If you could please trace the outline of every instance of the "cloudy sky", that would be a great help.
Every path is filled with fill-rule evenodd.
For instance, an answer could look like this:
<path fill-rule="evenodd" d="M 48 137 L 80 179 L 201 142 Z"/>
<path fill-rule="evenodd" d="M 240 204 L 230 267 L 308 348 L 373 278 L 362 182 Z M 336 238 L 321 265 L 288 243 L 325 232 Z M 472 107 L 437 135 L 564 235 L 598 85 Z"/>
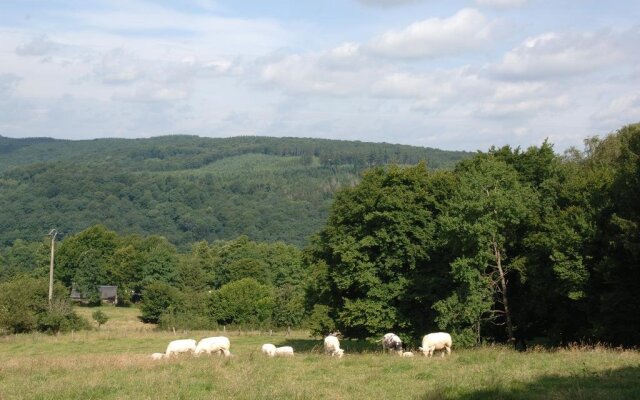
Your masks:
<path fill-rule="evenodd" d="M 184 1 L 152 0 L 28 0 L 0 2 L 0 135 L 11 137 L 45 136 L 58 138 L 141 137 L 175 134 L 221 137 L 248 135 L 315 137 L 410 144 L 448 149 L 483 150 L 492 145 L 536 146 L 548 137 L 558 152 L 592 135 L 604 135 L 628 123 L 640 122 L 640 2 L 636 0 L 296 0 L 244 1 L 188 0 Z"/>

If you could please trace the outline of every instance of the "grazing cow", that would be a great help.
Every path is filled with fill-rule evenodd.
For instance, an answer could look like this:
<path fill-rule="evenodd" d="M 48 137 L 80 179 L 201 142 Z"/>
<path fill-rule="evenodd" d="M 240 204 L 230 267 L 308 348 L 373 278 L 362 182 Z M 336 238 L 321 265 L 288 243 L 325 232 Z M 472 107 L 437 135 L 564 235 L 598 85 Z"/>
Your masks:
<path fill-rule="evenodd" d="M 151 356 L 152 360 L 160 360 L 164 358 L 165 356 L 165 354 L 163 353 L 152 353 Z"/>
<path fill-rule="evenodd" d="M 202 353 L 212 354 L 213 353 L 220 353 L 227 357 L 231 356 L 230 349 L 230 342 L 228 338 L 223 336 L 217 337 L 210 337 L 201 339 L 197 346 L 195 350 L 195 355 L 198 356 Z"/>
<path fill-rule="evenodd" d="M 290 346 L 282 346 L 284 347 L 279 347 L 275 349 L 275 355 L 285 357 L 290 356 L 294 356 L 294 351 L 292 347 Z"/>
<path fill-rule="evenodd" d="M 413 353 L 409 351 L 406 351 L 401 354 L 402 357 L 414 357 L 414 354 Z"/>
<path fill-rule="evenodd" d="M 196 348 L 196 341 L 193 339 L 183 339 L 171 341 L 168 345 L 166 350 L 165 355 L 168 358 L 175 354 L 191 352 L 195 352 Z"/>
<path fill-rule="evenodd" d="M 441 350 L 441 357 L 444 357 L 445 350 L 449 356 L 451 352 L 452 340 L 450 334 L 443 332 L 439 332 L 435 333 L 431 333 L 424 336 L 422 341 L 422 345 L 419 349 L 426 357 L 431 357 L 436 350 Z"/>
<path fill-rule="evenodd" d="M 324 338 L 324 349 L 326 353 L 332 356 L 337 355 L 339 359 L 343 356 L 344 350 L 340 348 L 339 340 L 333 333 Z"/>
<path fill-rule="evenodd" d="M 396 335 L 392 333 L 386 333 L 382 339 L 383 351 L 387 351 L 386 350 L 395 352 L 400 355 L 402 354 L 402 340 Z"/>
<path fill-rule="evenodd" d="M 272 357 L 276 355 L 276 346 L 272 344 L 263 344 L 262 347 L 262 353 L 268 356 Z"/>

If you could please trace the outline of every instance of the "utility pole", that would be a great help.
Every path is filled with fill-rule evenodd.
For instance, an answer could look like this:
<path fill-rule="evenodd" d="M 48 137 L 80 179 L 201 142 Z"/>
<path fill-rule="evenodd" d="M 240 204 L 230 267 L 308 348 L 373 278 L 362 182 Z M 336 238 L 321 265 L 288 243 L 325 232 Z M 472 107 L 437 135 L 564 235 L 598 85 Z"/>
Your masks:
<path fill-rule="evenodd" d="M 58 233 L 57 229 L 52 229 L 47 236 L 51 236 L 51 249 L 50 266 L 49 287 L 49 291 L 48 295 L 49 305 L 51 306 L 52 301 L 53 287 L 53 273 L 54 263 L 55 243 L 55 239 Z"/>

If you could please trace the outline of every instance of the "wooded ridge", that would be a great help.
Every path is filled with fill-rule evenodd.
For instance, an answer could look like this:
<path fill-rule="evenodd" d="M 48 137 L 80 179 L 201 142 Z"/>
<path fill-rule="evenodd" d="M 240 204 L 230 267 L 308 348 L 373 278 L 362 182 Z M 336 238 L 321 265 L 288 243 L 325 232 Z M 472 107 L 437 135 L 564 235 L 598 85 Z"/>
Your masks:
<path fill-rule="evenodd" d="M 283 241 L 301 246 L 310 234 L 318 230 L 324 221 L 334 192 L 341 187 L 355 184 L 364 168 L 391 163 L 412 164 L 424 159 L 431 168 L 449 168 L 470 153 L 392 144 L 318 139 L 258 137 L 204 138 L 193 136 L 167 136 L 148 139 L 102 139 L 75 141 L 44 138 L 14 139 L 0 136 L 0 244 L 9 245 L 16 239 L 39 240 L 45 230 L 55 227 L 65 235 L 77 232 L 99 223 L 122 233 L 159 234 L 180 246 L 202 240 L 231 239 L 244 234 L 254 240 Z"/>

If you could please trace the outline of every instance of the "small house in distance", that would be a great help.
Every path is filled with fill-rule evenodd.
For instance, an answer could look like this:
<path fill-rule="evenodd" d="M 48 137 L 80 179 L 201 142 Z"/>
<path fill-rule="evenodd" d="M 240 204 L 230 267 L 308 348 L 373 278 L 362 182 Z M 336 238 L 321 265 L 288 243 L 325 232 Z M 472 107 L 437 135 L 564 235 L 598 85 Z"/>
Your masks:
<path fill-rule="evenodd" d="M 117 304 L 117 286 L 105 285 L 98 285 L 97 288 L 100 294 L 101 301 L 113 304 Z M 75 301 L 81 302 L 85 302 L 88 298 L 87 294 L 82 293 L 74 286 L 71 291 L 70 298 Z"/>

